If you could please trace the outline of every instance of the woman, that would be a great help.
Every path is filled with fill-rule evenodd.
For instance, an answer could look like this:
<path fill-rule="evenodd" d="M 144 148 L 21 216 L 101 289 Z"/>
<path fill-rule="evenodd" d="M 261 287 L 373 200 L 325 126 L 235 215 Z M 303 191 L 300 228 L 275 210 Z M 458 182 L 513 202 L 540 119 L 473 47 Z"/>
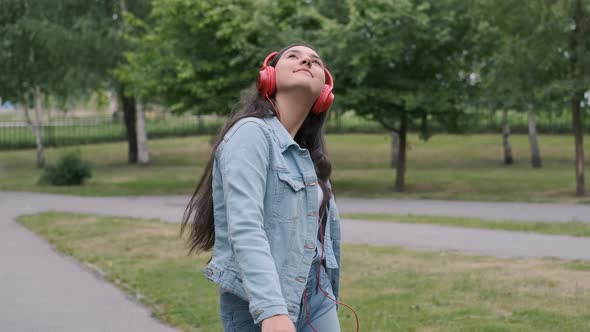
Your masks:
<path fill-rule="evenodd" d="M 332 79 L 322 60 L 313 48 L 302 44 L 295 44 L 267 57 L 259 74 L 257 85 L 258 90 L 228 122 L 220 132 L 207 167 L 185 211 L 181 232 L 190 227 L 189 251 L 213 249 L 212 257 L 203 271 L 206 277 L 219 286 L 221 320 L 225 331 L 317 331 L 328 332 L 341 331 L 336 313 L 340 270 L 340 221 L 330 184 L 331 164 L 326 154 L 323 130 L 329 108 L 333 100 Z"/>

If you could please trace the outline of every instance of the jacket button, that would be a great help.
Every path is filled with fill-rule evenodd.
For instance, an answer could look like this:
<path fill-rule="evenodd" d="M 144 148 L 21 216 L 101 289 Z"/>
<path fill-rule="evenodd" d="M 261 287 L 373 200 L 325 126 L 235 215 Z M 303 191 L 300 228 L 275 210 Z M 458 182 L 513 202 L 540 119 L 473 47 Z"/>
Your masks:
<path fill-rule="evenodd" d="M 300 276 L 299 276 L 294 279 L 301 283 L 303 283 L 307 280 L 305 279 L 307 278 Z"/>

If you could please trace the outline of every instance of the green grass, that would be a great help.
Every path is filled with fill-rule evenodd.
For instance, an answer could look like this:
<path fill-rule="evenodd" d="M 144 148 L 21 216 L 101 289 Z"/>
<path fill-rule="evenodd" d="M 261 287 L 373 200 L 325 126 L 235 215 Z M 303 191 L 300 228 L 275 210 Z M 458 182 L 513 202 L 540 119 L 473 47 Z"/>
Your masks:
<path fill-rule="evenodd" d="M 341 214 L 342 218 L 367 220 L 393 222 L 412 224 L 428 224 L 446 226 L 462 227 L 484 229 L 529 232 L 547 234 L 554 234 L 569 235 L 579 237 L 590 237 L 590 223 L 576 222 L 531 222 L 508 220 L 492 220 L 473 218 L 438 216 L 416 215 L 380 214 L 357 213 L 351 214 Z"/>
<path fill-rule="evenodd" d="M 560 202 L 590 203 L 590 196 L 578 198 L 574 195 L 575 187 L 573 138 L 566 136 L 540 136 L 540 144 L 544 165 L 542 169 L 532 169 L 529 164 L 528 140 L 526 136 L 513 136 L 512 141 L 516 164 L 511 166 L 502 165 L 501 137 L 497 135 L 437 135 L 427 142 L 420 141 L 416 135 L 410 135 L 406 181 L 406 191 L 402 193 L 392 192 L 396 172 L 389 167 L 391 141 L 389 135 L 373 134 L 327 135 L 328 151 L 333 164 L 332 182 L 337 197 L 389 197 L 393 198 L 501 201 Z M 167 194 L 191 194 L 210 155 L 209 136 L 192 137 L 159 139 L 149 141 L 151 165 L 146 168 L 127 164 L 127 144 L 121 142 L 79 146 L 82 158 L 90 161 L 95 165 L 93 178 L 84 187 L 42 187 L 35 184 L 41 173 L 35 167 L 35 150 L 0 151 L 0 190 L 36 191 L 98 196 Z M 68 148 L 48 148 L 47 153 L 47 163 L 55 163 L 60 153 Z M 586 151 L 590 150 L 590 141 L 586 139 Z"/>
<path fill-rule="evenodd" d="M 341 300 L 353 306 L 359 314 L 362 331 L 382 332 L 397 331 L 504 331 L 509 332 L 590 331 L 590 294 L 589 261 L 563 261 L 555 259 L 503 259 L 462 255 L 446 252 L 424 252 L 391 247 L 380 247 L 361 245 L 344 245 L 343 250 L 341 285 Z M 199 269 L 204 266 L 209 255 L 187 256 L 182 240 L 178 238 L 178 225 L 149 220 L 106 217 L 50 212 L 20 217 L 20 222 L 52 243 L 57 249 L 103 272 L 107 279 L 151 308 L 154 316 L 186 331 L 220 331 L 216 286 L 201 275 Z M 343 331 L 354 331 L 355 324 L 352 314 L 341 305 L 339 315 Z"/>

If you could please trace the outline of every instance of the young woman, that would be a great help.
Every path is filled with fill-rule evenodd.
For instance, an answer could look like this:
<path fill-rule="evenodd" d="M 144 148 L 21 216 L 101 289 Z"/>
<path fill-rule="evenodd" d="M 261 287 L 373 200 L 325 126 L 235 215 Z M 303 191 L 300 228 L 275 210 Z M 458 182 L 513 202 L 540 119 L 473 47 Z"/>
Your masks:
<path fill-rule="evenodd" d="M 300 331 L 339 332 L 340 326 L 336 312 L 339 285 L 340 261 L 340 220 L 330 183 L 331 164 L 326 154 L 324 139 L 324 126 L 329 108 L 333 100 L 331 76 L 316 50 L 309 46 L 296 44 L 270 54 L 266 59 L 259 74 L 256 93 L 231 117 L 220 133 L 205 171 L 185 211 L 181 232 L 188 226 L 190 251 L 213 249 L 212 257 L 203 271 L 205 276 L 219 286 L 220 314 L 224 331 L 261 331 L 265 332 Z"/>

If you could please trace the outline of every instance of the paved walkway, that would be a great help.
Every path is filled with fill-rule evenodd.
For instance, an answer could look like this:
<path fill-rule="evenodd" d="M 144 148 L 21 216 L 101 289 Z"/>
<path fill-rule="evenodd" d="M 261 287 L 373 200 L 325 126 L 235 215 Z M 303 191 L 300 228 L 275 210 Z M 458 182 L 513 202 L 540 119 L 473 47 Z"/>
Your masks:
<path fill-rule="evenodd" d="M 181 196 L 166 196 L 95 198 L 29 193 L 0 192 L 0 311 L 0 329 L 9 331 L 174 331 L 150 317 L 149 311 L 129 298 L 125 294 L 73 260 L 57 253 L 44 241 L 15 222 L 15 216 L 49 210 L 160 219 L 169 222 L 179 222 L 189 197 Z M 350 243 L 366 243 L 382 245 L 400 245 L 413 248 L 432 250 L 458 250 L 466 253 L 491 255 L 503 257 L 554 257 L 568 259 L 590 259 L 590 239 L 561 236 L 434 226 L 365 221 L 342 220 L 343 241 Z M 590 206 L 584 205 L 510 203 L 484 203 L 466 202 L 343 199 L 336 200 L 341 213 L 359 212 L 467 216 L 482 218 L 563 222 L 574 220 L 590 223 Z"/>
<path fill-rule="evenodd" d="M 47 243 L 14 221 L 16 216 L 50 207 L 40 202 L 44 199 L 35 195 L 20 195 L 14 196 L 0 193 L 0 331 L 21 332 L 75 332 L 86 331 L 90 332 L 121 331 L 171 332 L 176 330 L 169 327 L 152 318 L 148 309 L 137 303 L 116 287 L 108 283 L 73 259 L 58 253 Z M 58 210 L 62 209 L 70 203 L 65 199 L 61 204 L 51 207 Z"/>
<path fill-rule="evenodd" d="M 467 217 L 486 219 L 547 222 L 567 222 L 571 221 L 590 222 L 590 205 L 563 204 L 545 203 L 517 203 L 495 202 L 476 202 L 429 200 L 403 200 L 381 199 L 340 199 L 338 203 L 339 210 L 343 213 L 363 212 L 374 213 L 403 214 Z"/>

